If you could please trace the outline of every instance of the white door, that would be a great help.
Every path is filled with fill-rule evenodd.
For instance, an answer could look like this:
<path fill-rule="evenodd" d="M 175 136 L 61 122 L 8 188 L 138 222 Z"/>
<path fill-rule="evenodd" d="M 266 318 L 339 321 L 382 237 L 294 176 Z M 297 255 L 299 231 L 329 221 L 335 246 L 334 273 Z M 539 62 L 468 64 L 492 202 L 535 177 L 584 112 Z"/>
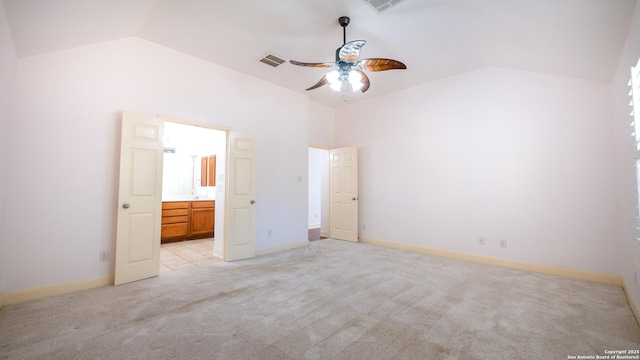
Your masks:
<path fill-rule="evenodd" d="M 255 257 L 255 217 L 256 187 L 256 142 L 255 135 L 230 131 L 229 135 L 228 164 L 228 194 L 227 233 L 225 249 L 225 261 L 231 261 Z"/>
<path fill-rule="evenodd" d="M 358 166 L 357 147 L 350 147 L 330 150 L 330 219 L 329 223 L 330 229 L 329 238 L 344 240 L 358 242 Z"/>
<path fill-rule="evenodd" d="M 162 205 L 162 174 L 164 121 L 158 118 L 124 112 L 122 119 L 119 191 L 117 224 L 115 285 L 126 283 L 159 275 L 159 260 Z"/>

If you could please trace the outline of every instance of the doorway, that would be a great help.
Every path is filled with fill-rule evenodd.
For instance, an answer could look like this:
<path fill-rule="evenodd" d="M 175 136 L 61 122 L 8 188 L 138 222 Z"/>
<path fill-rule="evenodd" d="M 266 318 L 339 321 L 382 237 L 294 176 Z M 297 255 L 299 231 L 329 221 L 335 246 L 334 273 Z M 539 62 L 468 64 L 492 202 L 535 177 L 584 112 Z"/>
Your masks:
<path fill-rule="evenodd" d="M 224 176 L 224 172 L 227 144 L 227 132 L 165 120 L 162 186 L 162 198 L 163 210 L 160 253 L 160 274 L 206 266 L 223 261 L 221 256 L 215 252 L 216 244 L 216 234 L 220 234 L 218 242 L 223 241 L 221 225 L 224 221 L 223 200 L 224 200 L 223 179 L 218 180 L 218 176 Z"/>
<path fill-rule="evenodd" d="M 312 241 L 324 239 L 328 236 L 328 232 L 329 206 L 328 202 L 329 194 L 329 150 L 315 147 L 309 147 L 308 174 L 308 240 Z"/>
<path fill-rule="evenodd" d="M 173 122 L 170 118 L 123 112 L 122 117 L 117 215 L 114 284 L 118 285 L 158 276 L 160 264 L 160 243 L 163 214 L 162 188 L 165 120 Z M 223 240 L 214 242 L 213 255 L 227 261 L 243 260 L 255 257 L 256 196 L 257 138 L 255 134 L 224 129 L 227 154 L 216 161 L 216 170 L 224 172 L 216 174 L 215 181 L 223 184 L 216 186 L 215 197 L 215 205 L 221 209 L 214 214 L 215 222 L 214 231 Z M 166 210 L 185 209 L 184 203 Z M 172 219 L 166 225 L 185 221 Z M 170 218 L 181 214 L 167 214 Z M 200 211 L 204 206 L 196 206 Z"/>

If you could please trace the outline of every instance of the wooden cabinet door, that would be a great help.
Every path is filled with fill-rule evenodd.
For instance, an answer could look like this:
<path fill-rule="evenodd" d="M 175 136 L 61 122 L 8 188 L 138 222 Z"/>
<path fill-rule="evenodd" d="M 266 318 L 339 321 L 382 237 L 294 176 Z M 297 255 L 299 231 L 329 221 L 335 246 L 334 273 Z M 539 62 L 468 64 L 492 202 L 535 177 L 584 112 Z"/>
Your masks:
<path fill-rule="evenodd" d="M 207 180 L 208 174 L 208 157 L 204 156 L 201 159 L 201 175 L 200 186 L 208 186 L 208 178 Z"/>
<path fill-rule="evenodd" d="M 201 174 L 200 185 L 204 187 L 209 186 L 216 186 L 216 155 L 211 155 L 209 156 L 203 156 L 201 159 Z"/>
<path fill-rule="evenodd" d="M 215 186 L 216 184 L 216 155 L 212 155 L 208 157 L 208 186 Z"/>
<path fill-rule="evenodd" d="M 206 235 L 213 236 L 214 225 L 215 209 L 213 208 L 191 208 L 191 236 Z"/>

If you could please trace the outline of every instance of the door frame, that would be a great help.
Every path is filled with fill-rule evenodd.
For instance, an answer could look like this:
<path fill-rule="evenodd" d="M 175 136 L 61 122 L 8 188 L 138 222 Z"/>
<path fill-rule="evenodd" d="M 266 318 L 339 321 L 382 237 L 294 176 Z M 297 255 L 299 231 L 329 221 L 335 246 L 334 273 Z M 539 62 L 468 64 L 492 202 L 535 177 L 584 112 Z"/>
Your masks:
<path fill-rule="evenodd" d="M 326 164 L 328 177 L 327 180 L 326 189 L 325 187 L 326 194 L 321 200 L 321 204 L 326 202 L 327 206 L 327 215 L 325 220 L 325 216 L 321 216 L 321 228 L 320 235 L 329 238 L 330 222 L 330 206 L 329 202 L 330 194 L 330 162 L 327 160 Z M 326 150 L 328 156 L 331 149 L 331 147 L 314 144 L 308 145 L 308 149 L 313 148 L 315 149 Z M 326 228 L 327 230 L 324 234 L 322 231 L 322 223 L 326 223 Z M 307 199 L 309 195 L 307 188 Z M 325 210 L 321 206 L 321 211 Z M 308 212 L 308 206 L 307 209 Z M 307 216 L 308 219 L 308 213 Z"/>
<path fill-rule="evenodd" d="M 252 133 L 244 133 L 232 130 L 231 128 L 217 125 L 213 125 L 203 124 L 196 121 L 192 121 L 161 114 L 152 115 L 136 114 L 141 116 L 155 119 L 163 128 L 166 121 L 180 124 L 225 132 L 225 146 L 226 152 L 225 156 L 226 160 L 224 166 L 224 207 L 223 211 L 224 217 L 224 221 L 216 223 L 224 225 L 224 230 L 217 233 L 223 233 L 223 251 L 216 252 L 214 247 L 213 255 L 222 258 L 223 261 L 230 261 L 227 257 L 227 250 L 229 245 L 228 222 L 230 210 L 229 200 L 230 196 L 228 182 L 230 177 L 229 172 L 231 168 L 230 159 L 230 148 L 229 146 L 232 134 L 239 135 L 245 134 L 253 139 L 253 147 L 258 137 Z M 154 224 L 154 233 L 157 232 L 157 249 L 159 249 L 161 240 L 161 220 Z M 249 195 L 255 198 L 255 173 L 256 169 L 255 164 L 255 153 L 254 151 L 253 174 L 253 180 L 251 181 L 254 191 Z M 164 163 L 164 157 L 160 155 L 159 164 L 161 170 Z M 160 176 L 159 185 L 156 181 L 156 186 L 162 188 L 163 176 Z M 118 189 L 118 210 L 120 206 L 121 193 Z M 251 257 L 255 257 L 255 239 L 252 234 L 254 255 Z M 158 271 L 150 277 L 159 276 L 159 262 L 157 262 Z M 129 112 L 121 112 L 121 125 L 125 113 Z M 251 225 L 255 232 L 255 217 Z M 122 177 L 122 163 L 119 169 L 120 177 Z M 116 236 L 116 247 L 119 242 L 120 236 Z M 129 246 L 129 240 L 121 245 Z M 141 280 L 145 278 L 140 277 L 130 281 Z M 117 248 L 115 262 L 118 263 Z M 162 140 L 158 145 L 164 147 Z M 255 204 L 255 199 L 249 203 Z M 255 215 L 255 209 L 253 206 L 252 210 Z M 119 233 L 117 227 L 115 233 Z"/>
<path fill-rule="evenodd" d="M 229 134 L 232 129 L 226 126 L 203 124 L 196 121 L 184 119 L 162 114 L 156 116 L 164 121 L 167 121 L 180 124 L 225 132 L 225 146 L 226 152 L 225 157 L 228 161 L 228 154 Z M 225 160 L 224 201 L 224 228 L 222 232 L 223 242 L 223 250 L 227 248 L 227 231 L 226 222 L 228 215 L 228 189 L 227 185 L 228 179 L 229 162 Z M 214 247 L 213 255 L 220 258 L 226 262 L 226 251 L 216 252 Z M 221 232 L 215 232 L 215 224 L 214 226 L 214 233 L 218 234 Z M 218 208 L 216 203 L 216 205 L 216 211 Z M 218 222 L 214 223 L 218 225 Z"/>
<path fill-rule="evenodd" d="M 328 238 L 330 237 L 331 223 L 330 219 L 331 217 L 331 207 L 330 200 L 331 194 L 330 190 L 331 180 L 331 160 L 330 158 L 326 165 L 328 168 L 329 180 L 327 184 L 327 189 L 326 199 L 322 199 L 327 202 L 328 206 L 328 218 L 326 221 L 327 226 L 327 230 L 326 237 Z M 329 151 L 329 155 L 331 150 L 340 149 L 346 147 L 335 147 L 327 146 L 316 144 L 309 144 L 307 148 L 313 148 L 325 150 Z M 359 210 L 356 215 L 358 219 L 358 224 L 356 229 L 357 233 L 357 242 L 359 242 L 360 235 Z M 350 147 L 354 147 L 358 150 L 358 145 L 348 146 Z M 309 196 L 307 188 L 307 198 Z M 358 203 L 359 201 L 359 194 L 357 199 Z M 359 172 L 359 168 L 355 170 Z M 306 211 L 308 212 L 308 206 Z M 308 219 L 308 213 L 307 217 Z"/>

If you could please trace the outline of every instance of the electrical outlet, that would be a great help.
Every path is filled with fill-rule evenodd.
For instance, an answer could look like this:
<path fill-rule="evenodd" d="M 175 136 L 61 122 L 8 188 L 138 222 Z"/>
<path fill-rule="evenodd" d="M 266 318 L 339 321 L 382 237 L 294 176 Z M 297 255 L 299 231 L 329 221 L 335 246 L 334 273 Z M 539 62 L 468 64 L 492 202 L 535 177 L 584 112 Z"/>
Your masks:
<path fill-rule="evenodd" d="M 507 241 L 505 239 L 501 239 L 503 240 L 500 240 L 500 247 L 502 248 L 506 248 L 507 246 Z"/>
<path fill-rule="evenodd" d="M 366 230 L 366 224 L 363 224 L 362 226 L 363 230 Z"/>
<path fill-rule="evenodd" d="M 109 261 L 109 252 L 108 250 L 106 251 L 101 251 L 99 254 L 99 260 L 100 262 L 104 262 Z"/>
<path fill-rule="evenodd" d="M 267 232 L 267 237 L 271 238 L 270 237 L 272 236 L 272 232 L 273 231 L 269 230 Z"/>
<path fill-rule="evenodd" d="M 478 241 L 479 243 L 479 245 L 485 245 L 485 238 L 483 237 L 479 237 Z"/>
<path fill-rule="evenodd" d="M 318 217 L 318 214 L 315 214 L 315 219 L 319 218 Z"/>

